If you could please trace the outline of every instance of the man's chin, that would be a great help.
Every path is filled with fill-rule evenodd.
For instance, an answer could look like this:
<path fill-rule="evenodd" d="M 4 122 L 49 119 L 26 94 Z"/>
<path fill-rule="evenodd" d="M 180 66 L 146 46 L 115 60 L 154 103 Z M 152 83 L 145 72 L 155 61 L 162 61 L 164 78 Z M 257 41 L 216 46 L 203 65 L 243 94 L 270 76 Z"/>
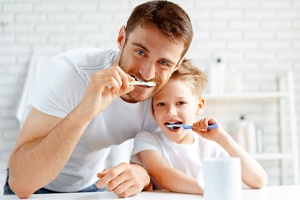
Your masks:
<path fill-rule="evenodd" d="M 128 93 L 120 97 L 123 99 L 123 100 L 129 103 L 143 102 L 152 97 L 153 96 L 152 93 L 146 93 L 140 94 L 142 93 L 137 93 L 133 91 L 133 92 Z"/>

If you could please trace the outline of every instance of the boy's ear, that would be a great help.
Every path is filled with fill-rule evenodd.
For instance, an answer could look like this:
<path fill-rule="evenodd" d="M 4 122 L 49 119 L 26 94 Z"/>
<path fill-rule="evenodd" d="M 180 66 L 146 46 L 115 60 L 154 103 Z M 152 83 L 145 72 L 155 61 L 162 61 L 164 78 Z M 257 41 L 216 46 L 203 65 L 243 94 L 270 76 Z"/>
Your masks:
<path fill-rule="evenodd" d="M 155 119 L 154 111 L 153 104 L 153 100 L 152 98 L 151 105 L 151 110 L 153 118 Z"/>
<path fill-rule="evenodd" d="M 175 72 L 181 65 L 185 58 L 186 57 L 182 57 L 177 64 L 174 69 Z"/>
<path fill-rule="evenodd" d="M 204 110 L 205 100 L 204 98 L 200 98 L 199 100 L 198 107 L 196 112 L 196 116 L 197 114 L 198 116 L 202 114 Z"/>

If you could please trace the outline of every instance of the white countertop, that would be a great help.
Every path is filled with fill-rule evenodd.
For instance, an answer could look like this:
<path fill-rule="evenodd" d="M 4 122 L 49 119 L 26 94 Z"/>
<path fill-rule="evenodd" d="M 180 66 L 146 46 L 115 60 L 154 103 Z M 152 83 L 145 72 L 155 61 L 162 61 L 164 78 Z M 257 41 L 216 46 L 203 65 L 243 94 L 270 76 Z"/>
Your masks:
<path fill-rule="evenodd" d="M 242 200 L 300 200 L 300 185 L 292 185 L 290 186 L 267 186 L 262 189 L 258 190 L 248 189 L 242 189 Z M 48 194 L 40 194 L 32 195 L 29 199 L 41 199 L 45 200 L 52 199 L 62 199 L 66 200 L 81 199 L 102 199 L 121 200 L 114 193 L 108 192 L 95 192 L 91 193 L 70 193 Z M 162 200 L 160 199 L 169 200 L 181 200 L 185 199 L 186 200 L 195 199 L 200 200 L 205 198 L 201 195 L 194 195 L 186 194 L 174 193 L 163 191 L 153 191 L 151 192 L 142 192 L 133 196 L 126 198 L 126 200 L 153 200 L 157 199 Z M 19 198 L 14 195 L 9 195 L 5 196 L 0 196 L 0 200 L 17 199 Z"/>

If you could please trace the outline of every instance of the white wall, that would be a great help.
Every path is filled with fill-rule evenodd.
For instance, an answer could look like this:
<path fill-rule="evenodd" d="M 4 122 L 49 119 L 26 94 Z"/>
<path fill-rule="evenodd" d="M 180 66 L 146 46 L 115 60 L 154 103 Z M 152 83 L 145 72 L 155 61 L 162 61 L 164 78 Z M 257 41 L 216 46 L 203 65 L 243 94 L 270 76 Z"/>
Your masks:
<path fill-rule="evenodd" d="M 18 123 L 15 117 L 16 110 L 19 102 L 31 55 L 36 54 L 46 57 L 73 48 L 91 46 L 103 48 L 116 48 L 116 37 L 120 26 L 124 24 L 133 7 L 142 1 L 119 0 L 113 1 L 104 0 L 100 1 L 90 0 L 81 1 L 67 0 L 0 0 L 0 150 L 0 186 L 4 182 L 5 172 L 7 161 L 19 131 Z M 275 83 L 277 76 L 283 74 L 288 70 L 293 70 L 296 84 L 296 103 L 300 104 L 300 0 L 255 0 L 251 1 L 245 0 L 192 0 L 188 1 L 176 0 L 188 12 L 193 22 L 195 34 L 194 40 L 188 54 L 201 69 L 206 70 L 211 64 L 216 55 L 220 55 L 229 68 L 233 68 L 239 72 L 243 80 L 243 91 L 274 91 L 278 88 Z M 224 123 L 235 121 L 238 116 L 231 113 L 240 113 L 241 106 L 237 106 L 230 109 L 225 105 L 218 107 L 218 111 L 223 113 Z M 271 177 L 269 184 L 278 184 L 278 163 L 263 163 Z M 252 119 L 263 114 L 264 110 L 260 107 L 242 106 L 242 112 L 250 112 Z M 277 135 L 269 135 L 265 148 L 272 149 L 274 145 L 278 143 Z M 269 117 L 267 123 L 278 123 L 277 118 Z M 297 105 L 297 113 L 300 113 L 300 107 Z M 300 114 L 298 114 L 298 122 L 300 122 Z M 0 190 L 2 194 L 2 185 Z"/>

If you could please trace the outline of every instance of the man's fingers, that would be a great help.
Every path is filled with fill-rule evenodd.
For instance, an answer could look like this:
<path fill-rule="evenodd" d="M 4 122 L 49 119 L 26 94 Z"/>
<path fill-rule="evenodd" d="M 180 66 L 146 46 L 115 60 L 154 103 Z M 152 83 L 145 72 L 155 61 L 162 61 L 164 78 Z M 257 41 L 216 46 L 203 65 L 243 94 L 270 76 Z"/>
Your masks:
<path fill-rule="evenodd" d="M 128 189 L 121 193 L 115 193 L 117 194 L 119 198 L 123 198 L 131 196 L 141 191 L 140 189 L 135 186 L 131 186 L 133 187 L 129 187 Z"/>
<path fill-rule="evenodd" d="M 106 174 L 110 169 L 109 167 L 108 169 L 104 169 L 103 171 L 98 173 L 97 176 L 99 178 L 101 178 L 105 176 Z"/>
<path fill-rule="evenodd" d="M 125 179 L 125 181 L 122 181 L 121 174 L 120 179 L 120 180 L 116 181 L 119 183 L 117 184 L 112 184 L 111 187 L 114 188 L 110 191 L 112 191 L 119 196 L 117 197 L 122 197 L 122 198 L 130 196 L 139 192 L 143 190 L 142 189 L 134 180 L 135 179 Z M 111 182 L 107 185 L 110 186 L 111 183 Z M 123 177 L 125 177 L 124 175 Z M 117 178 L 119 178 L 118 176 Z"/>
<path fill-rule="evenodd" d="M 97 187 L 101 188 L 102 187 L 103 187 L 109 183 L 111 181 L 121 174 L 123 171 L 123 169 L 122 164 L 120 164 L 115 167 L 109 169 L 105 169 L 104 171 L 99 173 L 98 176 L 100 179 L 97 183 Z M 100 175 L 101 177 L 101 178 L 99 177 Z"/>
<path fill-rule="evenodd" d="M 115 70 L 115 74 L 111 77 L 113 77 L 112 83 L 114 83 L 114 85 L 112 85 L 111 92 L 115 94 L 122 95 L 125 93 L 127 93 L 135 88 L 131 86 L 129 86 L 129 82 L 134 80 L 134 78 L 130 76 L 126 73 L 118 66 L 117 66 Z"/>
<path fill-rule="evenodd" d="M 132 185 L 132 181 L 125 176 L 126 175 L 121 174 L 113 180 L 108 183 L 106 187 L 106 188 L 108 191 L 112 191 L 117 194 L 120 194 L 127 190 Z"/>
<path fill-rule="evenodd" d="M 143 190 L 144 184 L 140 183 L 141 180 L 140 180 L 139 176 L 134 169 L 137 169 L 134 166 L 126 163 L 122 163 L 108 170 L 105 170 L 101 172 L 97 175 L 100 179 L 97 183 L 97 187 L 101 188 L 102 187 L 106 186 L 107 191 L 112 191 L 120 197 L 127 197 L 139 192 Z"/>
<path fill-rule="evenodd" d="M 106 186 L 107 191 L 113 191 L 117 194 L 123 192 L 121 188 L 117 189 L 119 187 L 126 182 L 126 177 L 121 174 L 119 175 L 113 179 L 108 182 Z"/>

